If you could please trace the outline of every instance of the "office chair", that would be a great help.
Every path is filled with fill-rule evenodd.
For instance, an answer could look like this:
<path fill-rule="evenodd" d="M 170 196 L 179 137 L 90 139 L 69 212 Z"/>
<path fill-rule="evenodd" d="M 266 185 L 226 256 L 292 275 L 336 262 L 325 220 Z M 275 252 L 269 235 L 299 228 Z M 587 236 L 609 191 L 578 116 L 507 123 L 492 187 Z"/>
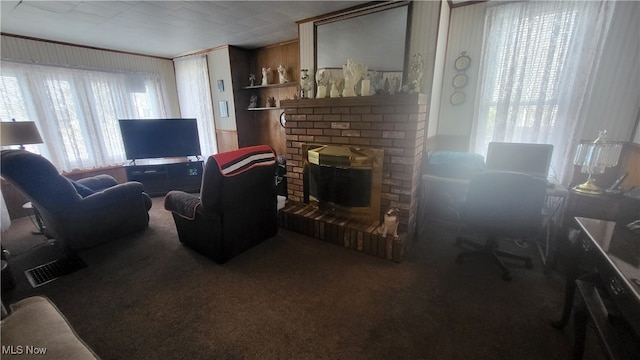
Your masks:
<path fill-rule="evenodd" d="M 531 239 L 538 236 L 544 228 L 543 210 L 546 194 L 546 184 L 544 180 L 520 173 L 487 171 L 477 174 L 470 178 L 465 200 L 459 211 L 459 217 L 462 227 L 478 235 L 484 236 L 486 240 L 484 244 L 479 244 L 468 240 L 459 235 L 456 241 L 458 245 L 465 243 L 471 246 L 476 250 L 461 253 L 456 257 L 456 262 L 461 263 L 467 259 L 479 256 L 491 258 L 502 271 L 502 279 L 511 281 L 511 276 L 509 270 L 502 260 L 501 257 L 524 261 L 526 268 L 532 268 L 531 258 L 506 251 L 498 248 L 498 243 L 500 239 L 523 240 Z"/>

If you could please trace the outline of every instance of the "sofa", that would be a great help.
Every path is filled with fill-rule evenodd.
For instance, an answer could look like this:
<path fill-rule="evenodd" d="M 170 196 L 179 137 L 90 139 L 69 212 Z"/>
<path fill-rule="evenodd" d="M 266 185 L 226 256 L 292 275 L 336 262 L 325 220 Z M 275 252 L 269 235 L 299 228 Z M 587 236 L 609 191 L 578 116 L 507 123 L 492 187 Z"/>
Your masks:
<path fill-rule="evenodd" d="M 0 335 L 2 348 L 2 359 L 54 359 L 73 360 L 100 359 L 75 332 L 65 317 L 48 298 L 40 296 L 34 296 L 23 299 L 10 306 L 10 311 L 8 315 L 3 304 Z"/>

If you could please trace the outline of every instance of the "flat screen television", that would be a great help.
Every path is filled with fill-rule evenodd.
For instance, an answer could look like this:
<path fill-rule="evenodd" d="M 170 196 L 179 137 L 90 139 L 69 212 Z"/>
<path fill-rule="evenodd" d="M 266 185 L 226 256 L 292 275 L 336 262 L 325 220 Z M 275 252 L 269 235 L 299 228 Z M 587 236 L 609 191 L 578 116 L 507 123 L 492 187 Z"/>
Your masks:
<path fill-rule="evenodd" d="M 523 173 L 536 177 L 544 179 L 548 178 L 553 151 L 553 145 L 549 144 L 519 143 L 501 142 L 489 142 L 486 158 L 486 169 L 494 171 L 507 171 Z"/>
<path fill-rule="evenodd" d="M 124 145 L 126 156 L 129 160 L 157 158 L 161 158 L 195 156 L 201 155 L 201 152 L 196 119 L 188 118 L 171 118 L 169 119 L 120 119 L 119 124 Z"/>

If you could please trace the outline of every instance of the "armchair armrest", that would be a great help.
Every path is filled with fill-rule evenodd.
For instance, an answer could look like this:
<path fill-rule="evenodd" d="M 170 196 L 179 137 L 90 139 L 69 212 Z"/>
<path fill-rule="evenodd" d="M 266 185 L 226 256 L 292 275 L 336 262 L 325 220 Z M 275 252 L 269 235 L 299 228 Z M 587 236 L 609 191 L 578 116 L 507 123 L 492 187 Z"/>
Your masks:
<path fill-rule="evenodd" d="M 107 188 L 112 187 L 118 184 L 115 178 L 109 175 L 105 174 L 101 174 L 91 177 L 83 178 L 75 181 L 76 182 L 89 188 L 94 191 L 99 191 Z"/>
<path fill-rule="evenodd" d="M 144 193 L 144 188 L 142 184 L 138 182 L 131 181 L 126 183 L 116 185 L 90 195 L 86 197 L 82 200 L 82 208 L 86 210 L 93 210 L 101 208 L 107 208 L 113 206 L 119 207 L 123 210 L 127 207 L 133 206 L 137 203 L 142 204 L 148 211 L 150 208 L 150 202 L 147 202 L 145 198 L 149 196 Z"/>
<path fill-rule="evenodd" d="M 170 191 L 165 197 L 164 205 L 165 209 L 182 217 L 189 220 L 195 220 L 197 210 L 201 203 L 200 197 L 180 191 Z"/>

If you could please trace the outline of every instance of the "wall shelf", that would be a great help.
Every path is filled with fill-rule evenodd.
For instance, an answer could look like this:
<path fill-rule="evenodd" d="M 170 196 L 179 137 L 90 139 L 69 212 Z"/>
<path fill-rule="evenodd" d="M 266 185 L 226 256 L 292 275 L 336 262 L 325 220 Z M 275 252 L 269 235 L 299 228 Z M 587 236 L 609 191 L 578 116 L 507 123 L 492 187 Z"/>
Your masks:
<path fill-rule="evenodd" d="M 256 111 L 271 110 L 275 110 L 282 109 L 279 107 L 256 107 L 254 108 L 247 108 L 247 110 L 252 111 Z"/>
<path fill-rule="evenodd" d="M 271 88 L 275 88 L 288 87 L 297 86 L 297 82 L 286 82 L 288 83 L 279 84 L 281 83 L 275 84 L 262 85 L 248 86 L 247 86 L 242 89 L 258 89 Z"/>

